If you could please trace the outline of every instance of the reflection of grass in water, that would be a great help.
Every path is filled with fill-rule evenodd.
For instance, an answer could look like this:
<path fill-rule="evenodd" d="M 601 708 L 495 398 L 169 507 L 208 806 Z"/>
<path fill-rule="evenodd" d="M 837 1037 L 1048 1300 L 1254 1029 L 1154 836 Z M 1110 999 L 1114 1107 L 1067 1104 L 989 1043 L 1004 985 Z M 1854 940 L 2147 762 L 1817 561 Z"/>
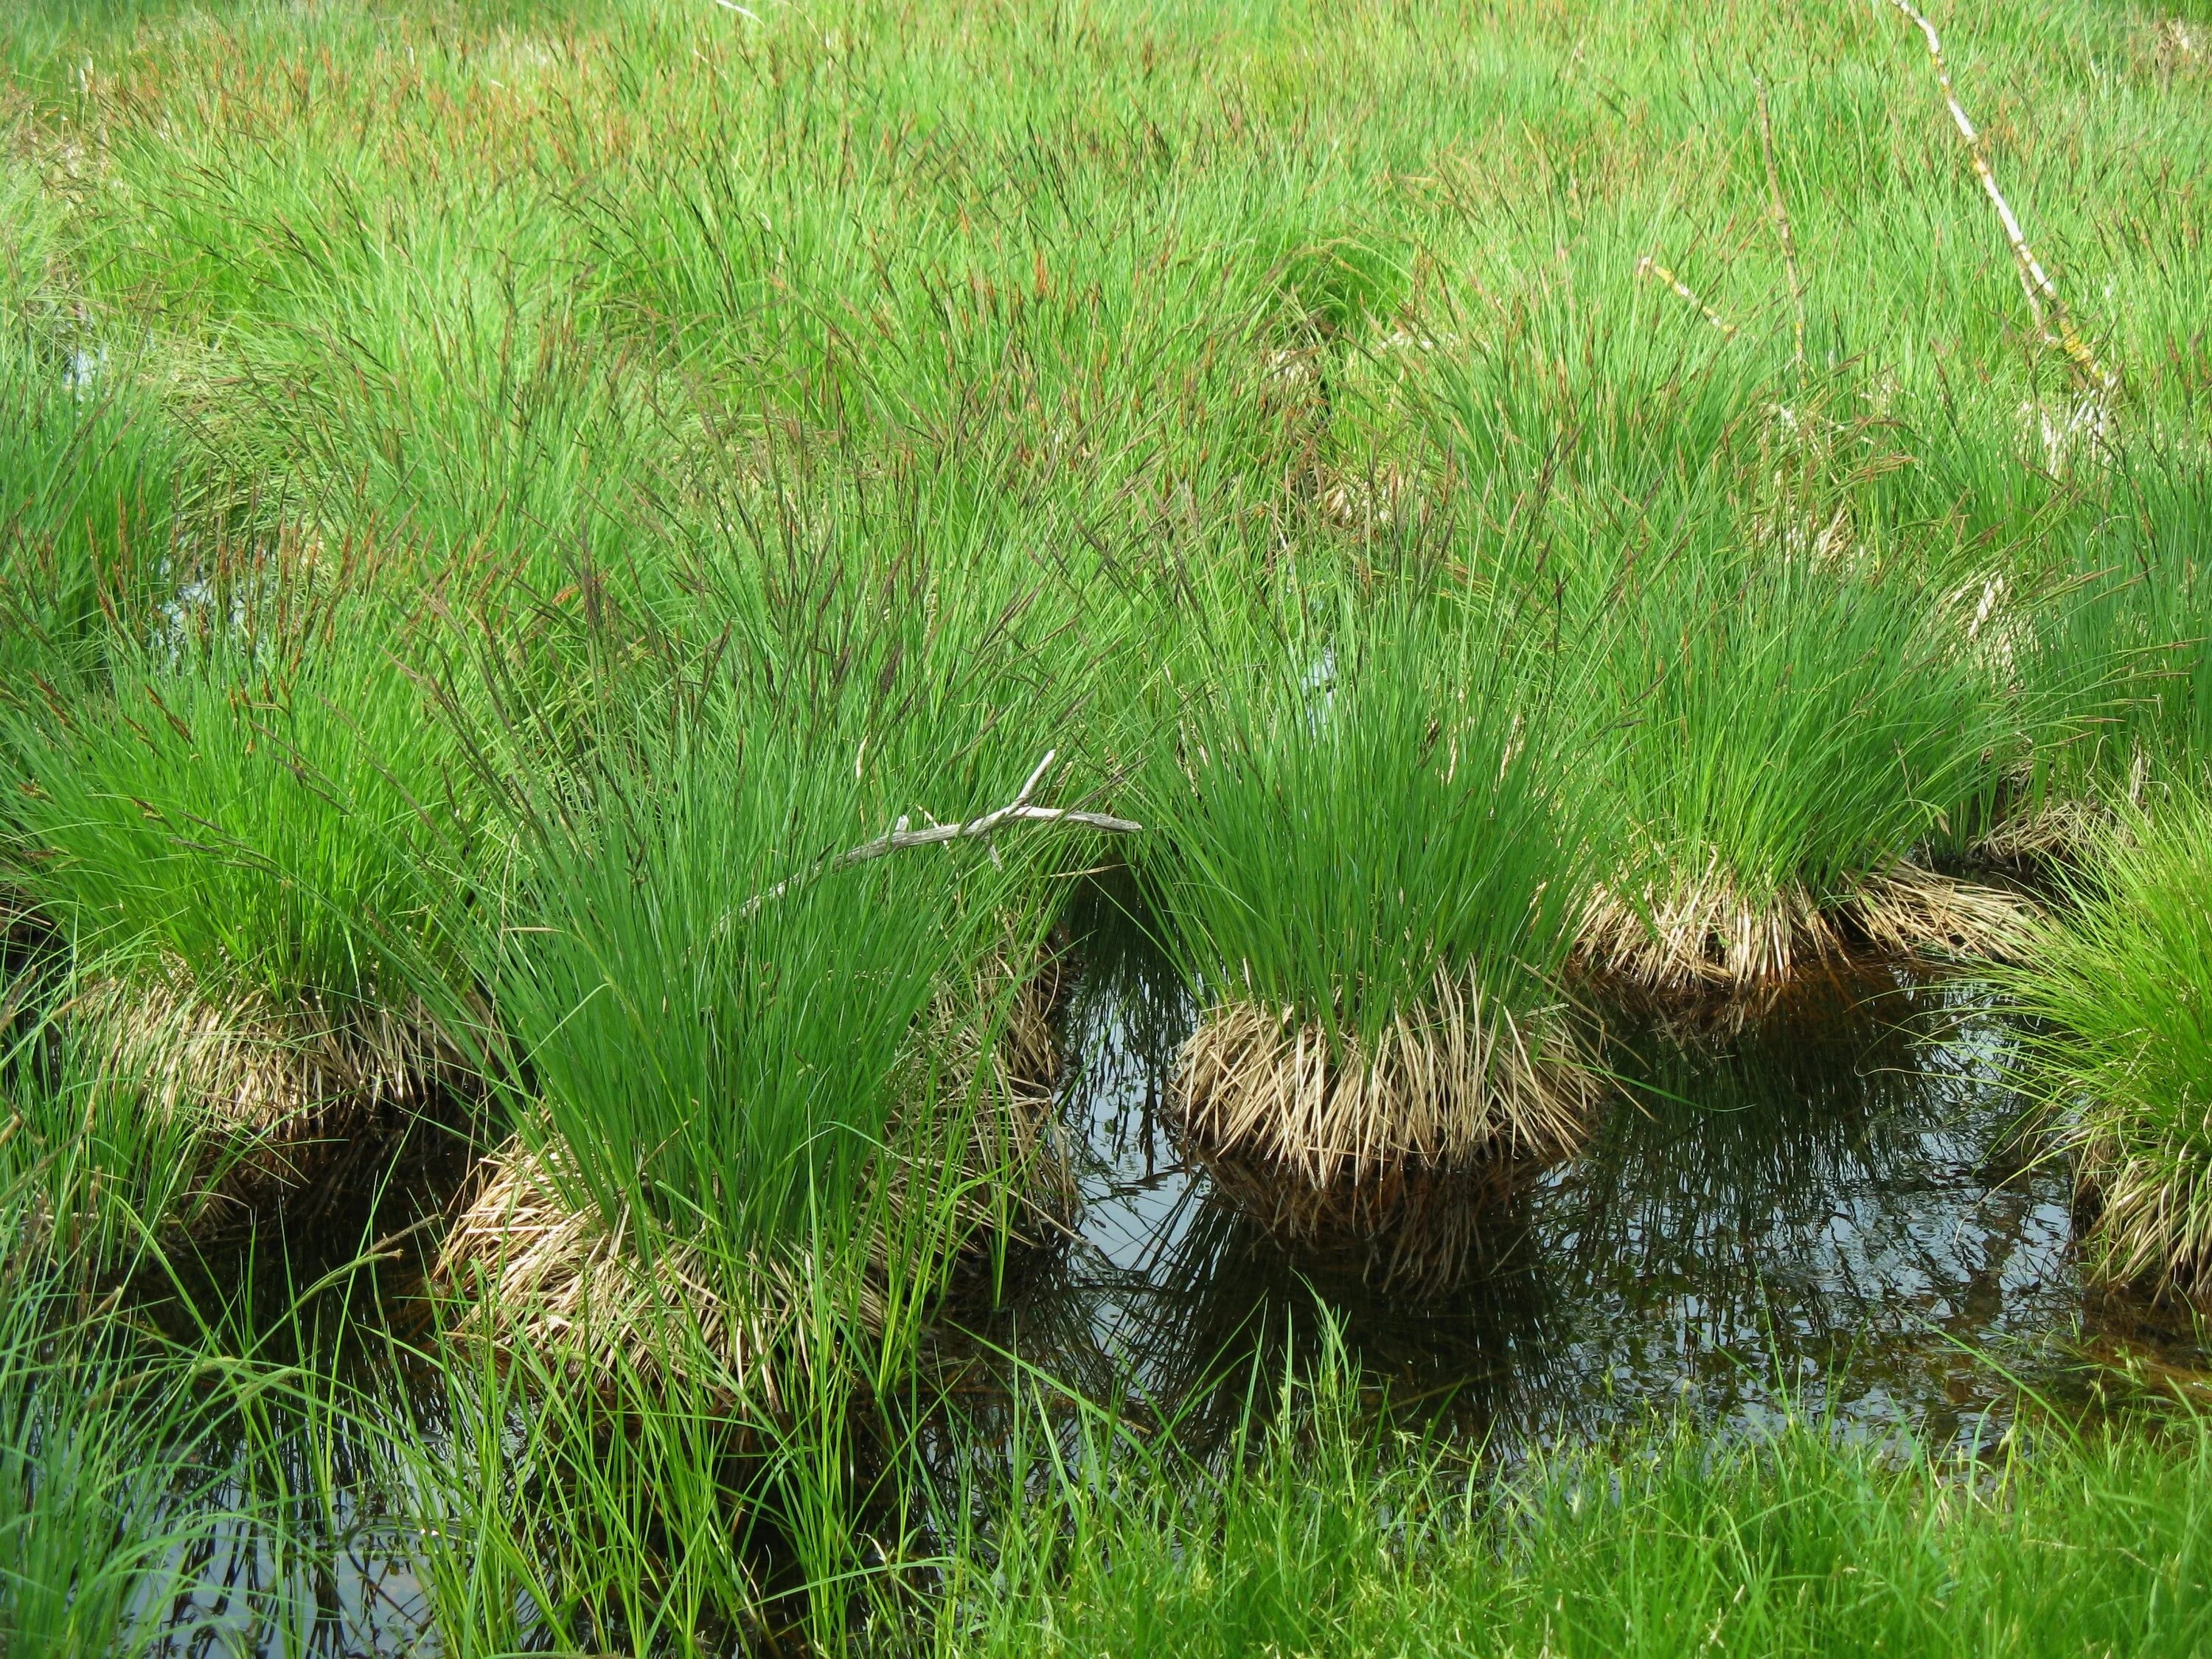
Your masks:
<path fill-rule="evenodd" d="M 1736 1039 L 1725 1054 L 1686 1054 L 1665 1040 L 1620 1042 L 1630 1099 L 1596 1134 L 1585 1159 L 1552 1200 L 1545 1231 L 1571 1238 L 1567 1271 L 1637 1305 L 1653 1296 L 1692 1297 L 1693 1335 L 1802 1348 L 1825 1366 L 1858 1340 L 1910 1322 L 1917 1293 L 1954 1300 L 1978 1270 L 1922 1252 L 1942 1248 L 1921 1240 L 1929 1184 L 1947 1158 L 1972 1155 L 1978 1180 L 1998 1179 L 2016 1116 L 2000 1098 L 1974 1099 L 1972 1081 L 1934 1069 L 1943 1055 L 1929 1047 L 1963 1012 L 1943 987 L 1912 986 L 1877 975 L 1844 979 Z M 1853 1280 L 1862 1267 L 1876 1276 L 1869 1284 Z"/>

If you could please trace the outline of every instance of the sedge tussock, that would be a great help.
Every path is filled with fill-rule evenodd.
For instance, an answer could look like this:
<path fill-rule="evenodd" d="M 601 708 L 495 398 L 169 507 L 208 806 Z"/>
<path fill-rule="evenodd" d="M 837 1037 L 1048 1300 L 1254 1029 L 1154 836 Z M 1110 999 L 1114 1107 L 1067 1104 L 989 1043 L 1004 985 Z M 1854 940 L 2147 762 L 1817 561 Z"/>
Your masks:
<path fill-rule="evenodd" d="M 937 996 L 916 1027 L 907 1094 L 939 1102 L 967 1100 L 953 1191 L 945 1191 L 941 1157 L 903 1158 L 895 1143 L 864 1175 L 860 1208 L 886 1223 L 869 1228 L 857 1253 L 822 1249 L 818 1233 L 757 1237 L 735 1253 L 709 1231 L 684 1236 L 648 1214 L 626 1211 L 611 1221 L 599 1206 L 577 1200 L 581 1183 L 557 1134 L 539 1122 L 488 1158 L 484 1176 L 449 1232 L 432 1273 L 436 1282 L 475 1297 L 460 1332 L 497 1346 L 561 1356 L 586 1376 L 623 1370 L 649 1382 L 679 1373 L 727 1401 L 778 1413 L 816 1362 L 825 1301 L 848 1330 L 879 1337 L 891 1316 L 896 1261 L 908 1212 L 951 1202 L 957 1255 L 996 1222 L 1014 1243 L 1041 1243 L 1064 1231 L 1075 1200 L 1072 1176 L 1050 1135 L 1060 1057 L 1050 1021 L 1063 984 L 1056 957 L 1008 991 L 1006 960 L 987 963 L 972 999 Z"/>
<path fill-rule="evenodd" d="M 2174 791 L 2152 812 L 2131 811 L 2099 838 L 2080 866 L 2063 867 L 2057 880 L 2063 903 L 2036 928 L 2025 960 L 1997 978 L 2031 1022 L 2021 1037 L 2021 1081 L 2051 1120 L 2056 1146 L 2074 1159 L 2078 1201 L 2088 1222 L 2081 1246 L 2093 1279 L 2177 1287 L 2201 1296 L 2212 1283 L 2212 806 L 2200 793 Z"/>
<path fill-rule="evenodd" d="M 2023 947 L 2032 911 L 2018 895 L 1903 862 L 1860 878 L 1839 896 L 1823 897 L 1795 883 L 1765 893 L 1750 893 L 1711 868 L 1702 878 L 1633 897 L 1607 888 L 1594 891 L 1585 908 L 1577 950 L 1583 970 L 1663 994 L 1717 990 L 1743 994 L 1784 984 L 1806 969 L 1842 962 L 1862 949 L 1911 957 L 2009 958 Z"/>
<path fill-rule="evenodd" d="M 203 991 L 181 971 L 96 980 L 76 992 L 67 1017 L 102 1054 L 110 1075 L 137 1098 L 138 1109 L 169 1122 L 186 1118 L 198 1165 L 182 1213 L 170 1218 L 194 1237 L 216 1232 L 274 1203 L 337 1184 L 362 1155 L 380 1155 L 408 1122 L 438 1103 L 466 1096 L 474 1074 L 422 1009 L 326 1006 L 309 1000 L 283 1006 L 255 992 L 218 997 Z"/>
<path fill-rule="evenodd" d="M 1977 856 L 1996 864 L 2021 866 L 2050 863 L 2081 855 L 2111 834 L 2118 823 L 2111 808 L 2096 800 L 2073 796 L 2055 796 L 2005 816 L 1973 848 Z"/>
<path fill-rule="evenodd" d="M 1329 1030 L 1291 1009 L 1231 1000 L 1210 1011 L 1182 1050 L 1175 1076 L 1174 1097 L 1188 1133 L 1210 1152 L 1256 1157 L 1289 1166 L 1317 1185 L 1360 1178 L 1404 1161 L 1448 1167 L 1494 1154 L 1549 1154 L 1573 1143 L 1600 1093 L 1597 1078 L 1560 1010 L 1547 1009 L 1516 1016 L 1473 983 L 1439 972 L 1424 1003 L 1401 1010 L 1374 1036 Z"/>

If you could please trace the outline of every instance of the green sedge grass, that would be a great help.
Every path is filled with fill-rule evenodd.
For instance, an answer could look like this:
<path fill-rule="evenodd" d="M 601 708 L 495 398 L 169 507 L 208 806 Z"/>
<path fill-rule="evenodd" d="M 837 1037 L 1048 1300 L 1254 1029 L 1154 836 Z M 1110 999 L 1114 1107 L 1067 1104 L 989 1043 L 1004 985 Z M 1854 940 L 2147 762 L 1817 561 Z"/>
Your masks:
<path fill-rule="evenodd" d="M 15 879 L 70 935 L 81 963 L 134 972 L 178 965 L 210 997 L 247 993 L 282 1009 L 319 1000 L 361 1005 L 401 995 L 409 969 L 447 952 L 431 867 L 466 815 L 459 753 L 376 628 L 350 616 L 293 643 L 191 629 L 153 645 L 112 642 L 108 695 L 21 714 L 10 724 L 11 747 L 27 784 L 15 809 Z"/>
<path fill-rule="evenodd" d="M 2066 904 L 2038 929 L 2031 959 L 2000 981 L 2034 1024 L 2022 1041 L 2021 1074 L 2074 1159 L 2093 1219 L 2085 1243 L 2093 1271 L 2103 1279 L 2196 1285 L 2212 1262 L 2212 1140 L 2206 1114 L 2212 1099 L 2212 1031 L 2204 1013 L 2212 988 L 2212 930 L 2204 908 L 2212 878 L 2207 838 L 2212 811 L 2198 791 L 2176 787 L 2148 811 L 2133 810 L 2095 834 L 2087 860 L 2058 878 Z"/>
<path fill-rule="evenodd" d="M 1180 728 L 1151 756 L 1135 797 L 1148 827 L 1138 867 L 1168 948 L 1200 995 L 1286 1006 L 1322 1025 L 1333 1044 L 1375 1040 L 1396 1015 L 1428 994 L 1437 976 L 1475 974 L 1489 993 L 1526 1008 L 1546 1000 L 1571 940 L 1572 892 L 1591 836 L 1578 797 L 1572 714 L 1504 629 L 1486 622 L 1477 607 L 1450 598 L 1361 610 L 1323 601 L 1249 658 L 1225 649 L 1206 678 L 1185 689 Z"/>

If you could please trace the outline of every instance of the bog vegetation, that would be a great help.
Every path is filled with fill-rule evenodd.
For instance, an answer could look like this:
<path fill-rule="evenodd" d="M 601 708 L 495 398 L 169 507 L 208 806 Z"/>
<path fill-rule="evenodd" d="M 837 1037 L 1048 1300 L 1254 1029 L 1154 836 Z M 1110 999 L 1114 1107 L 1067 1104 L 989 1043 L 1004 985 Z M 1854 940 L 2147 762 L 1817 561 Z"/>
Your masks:
<path fill-rule="evenodd" d="M 2179 0 L 1737 5 L 876 4 L 876 0 L 21 0 L 0 25 L 0 1650 L 131 1651 L 206 1637 L 273 1651 L 310 1640 L 327 1541 L 359 1498 L 398 1534 L 436 1650 L 722 1651 L 744 1643 L 977 1651 L 2176 1650 L 2205 1643 L 2203 1427 L 2039 1428 L 1968 1467 L 1795 1423 L 1767 1445 L 1713 1445 L 1692 1421 L 1499 1471 L 1353 1410 L 1353 1360 L 1256 1383 L 1226 1441 L 1186 1448 L 1017 1363 L 980 1451 L 946 1474 L 932 1342 L 1066 1235 L 1073 1201 L 1055 1022 L 1085 963 L 1070 906 L 1104 890 L 1174 968 L 1191 1018 L 1165 1095 L 1188 1156 L 1310 1230 L 1447 1205 L 1461 1259 L 1482 1207 L 1625 1106 L 1606 1035 L 1621 1009 L 1654 1010 L 1685 1045 L 1746 1029 L 1808 971 L 1870 956 L 1984 975 L 2016 1015 L 2025 1138 L 2074 1170 L 2087 1272 L 2122 1292 L 2189 1298 L 2212 1276 L 2207 753 L 2212 753 L 2212 23 Z M 243 1531 L 274 1565 L 255 1595 L 210 1607 L 193 1565 Z M 328 1304 L 401 1257 L 421 1267 L 394 1307 Z"/>

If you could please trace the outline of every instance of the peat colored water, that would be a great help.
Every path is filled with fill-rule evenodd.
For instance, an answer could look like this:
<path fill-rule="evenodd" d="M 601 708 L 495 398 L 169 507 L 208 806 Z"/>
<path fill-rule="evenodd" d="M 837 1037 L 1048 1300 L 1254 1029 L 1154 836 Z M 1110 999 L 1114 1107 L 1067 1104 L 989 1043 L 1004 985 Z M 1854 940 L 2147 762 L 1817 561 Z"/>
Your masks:
<path fill-rule="evenodd" d="M 1003 1306 L 970 1334 L 1092 1394 L 1177 1413 L 1178 1431 L 1201 1443 L 1233 1421 L 1255 1359 L 1267 1376 L 1322 1340 L 1325 1310 L 1376 1389 L 1504 1455 L 1685 1407 L 1711 1423 L 1753 1429 L 1785 1409 L 1832 1415 L 1844 1431 L 1966 1448 L 1999 1435 L 2024 1383 L 2061 1405 L 2085 1395 L 2088 1358 L 2199 1369 L 2203 1336 L 2185 1314 L 2086 1292 L 2075 1261 L 2069 1170 L 2038 1152 L 2004 1076 L 2011 1033 L 1972 982 L 1875 965 L 1813 978 L 1739 1026 L 1673 1030 L 1610 1015 L 1605 1054 L 1620 1085 L 1583 1149 L 1549 1165 L 1376 1188 L 1322 1214 L 1278 1181 L 1187 1159 L 1164 1113 L 1170 1066 L 1194 1010 L 1139 939 L 1109 926 L 1091 935 L 1066 1014 L 1065 1129 L 1085 1198 L 1075 1238 L 1020 1269 Z M 363 1491 L 335 1572 L 318 1568 L 297 1589 L 321 1608 L 314 1651 L 405 1650 L 419 1632 L 420 1601 L 384 1504 Z M 287 1573 L 243 1530 L 208 1559 L 186 1649 L 221 1651 L 252 1623 L 245 1605 Z M 393 1379 L 435 1421 L 434 1376 Z M 982 1352 L 957 1334 L 946 1353 Z"/>

